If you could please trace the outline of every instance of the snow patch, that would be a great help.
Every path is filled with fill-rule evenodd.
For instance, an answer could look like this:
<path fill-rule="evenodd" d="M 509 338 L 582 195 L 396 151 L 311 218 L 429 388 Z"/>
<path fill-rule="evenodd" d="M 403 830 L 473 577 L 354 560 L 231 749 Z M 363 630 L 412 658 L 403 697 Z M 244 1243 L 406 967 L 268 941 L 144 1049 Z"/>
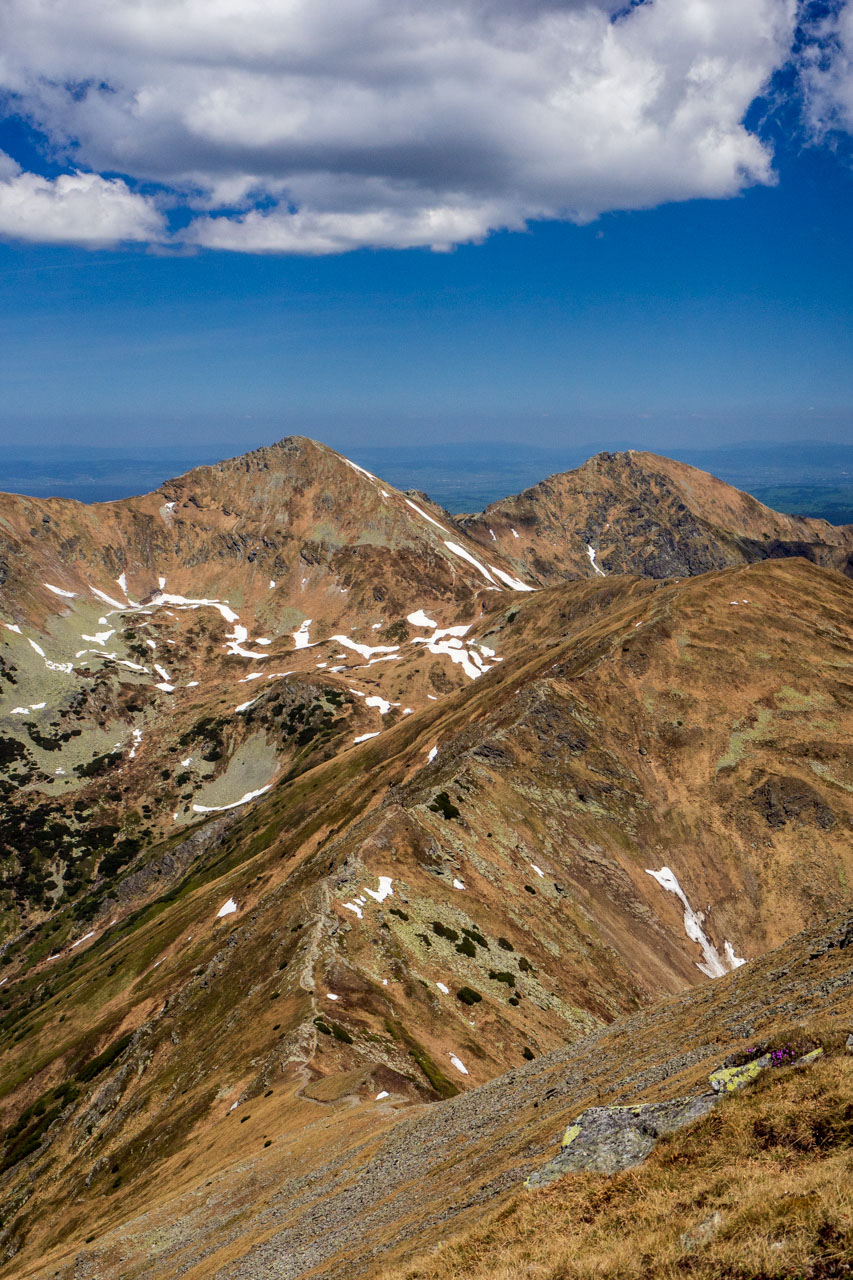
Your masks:
<path fill-rule="evenodd" d="M 233 898 L 229 898 L 217 912 L 217 918 L 222 918 L 236 912 L 237 910 L 237 904 Z"/>
<path fill-rule="evenodd" d="M 443 983 L 437 980 L 436 985 L 437 987 L 443 994 L 448 995 L 449 993 L 449 988 Z"/>
<path fill-rule="evenodd" d="M 519 534 L 517 532 L 514 527 L 511 530 L 512 535 L 515 539 L 519 539 Z"/>
<path fill-rule="evenodd" d="M 359 736 L 353 739 L 354 744 L 358 744 L 370 739 L 374 738 L 379 735 L 379 731 L 372 732 Z"/>
<path fill-rule="evenodd" d="M 105 645 L 106 641 L 116 634 L 115 629 L 99 632 L 92 635 L 81 633 L 81 638 L 85 640 L 102 646 Z M 148 642 L 153 646 L 153 641 Z"/>
<path fill-rule="evenodd" d="M 704 963 L 697 962 L 697 967 L 709 977 L 714 978 L 722 976 L 738 965 L 730 961 L 726 963 L 702 929 L 703 917 L 694 912 L 675 875 L 670 868 L 664 866 L 658 871 L 647 869 L 647 873 L 651 876 L 667 891 L 676 895 L 681 902 L 684 912 L 684 928 L 689 939 L 699 945 L 703 951 Z M 732 958 L 736 959 L 732 950 Z"/>
<path fill-rule="evenodd" d="M 489 564 L 489 569 L 494 574 L 507 586 L 516 591 L 521 591 L 532 592 L 537 590 L 493 565 Z"/>
<path fill-rule="evenodd" d="M 412 509 L 424 519 L 428 521 L 444 533 L 447 530 L 437 521 L 408 498 L 404 500 Z"/>
<path fill-rule="evenodd" d="M 390 1096 L 388 1091 L 382 1090 L 376 1096 L 375 1100 L 378 1101 L 382 1100 Z"/>
<path fill-rule="evenodd" d="M 387 654 L 396 653 L 400 646 L 369 646 L 356 642 L 345 636 L 337 634 L 329 638 L 344 647 L 348 648 L 360 654 L 362 657 L 369 658 L 376 654 Z"/>
<path fill-rule="evenodd" d="M 596 551 L 591 544 L 587 544 L 587 551 L 592 566 L 596 574 L 600 576 L 606 576 L 605 572 L 596 564 Z"/>
<path fill-rule="evenodd" d="M 428 753 L 428 763 L 431 763 L 436 757 L 438 753 L 438 745 L 432 747 Z"/>
<path fill-rule="evenodd" d="M 360 906 L 354 903 L 348 902 L 342 904 L 343 908 L 352 911 L 359 919 L 363 919 L 363 912 Z"/>
<path fill-rule="evenodd" d="M 192 807 L 195 812 L 203 813 L 227 811 L 241 806 L 256 798 L 271 789 L 273 783 L 270 783 L 260 789 L 247 793 L 238 800 L 229 805 L 212 807 L 195 804 Z"/>
<path fill-rule="evenodd" d="M 365 705 L 378 708 L 383 716 L 387 714 L 391 709 L 393 705 L 398 705 L 384 699 L 378 695 L 373 695 L 365 699 Z"/>
<path fill-rule="evenodd" d="M 433 628 L 437 627 L 437 623 L 433 620 L 429 618 L 423 609 L 419 609 L 407 615 L 407 621 L 416 626 Z"/>
<path fill-rule="evenodd" d="M 458 1056 L 450 1052 L 449 1057 L 452 1064 L 461 1074 L 468 1075 L 469 1073 L 467 1068 Z"/>
<path fill-rule="evenodd" d="M 454 878 L 453 883 L 453 888 L 459 890 L 465 890 L 466 887 L 463 881 L 457 878 Z"/>
<path fill-rule="evenodd" d="M 56 595 L 65 598 L 71 599 L 76 598 L 77 593 L 68 591 L 47 583 L 42 584 L 50 591 Z"/>
<path fill-rule="evenodd" d="M 381 904 L 388 896 L 393 896 L 392 877 L 386 876 L 379 876 L 379 888 L 375 891 L 365 887 L 364 892 Z"/>
<path fill-rule="evenodd" d="M 309 628 L 311 624 L 311 619 L 306 618 L 301 624 L 298 630 L 293 633 L 294 648 L 298 650 L 310 647 L 310 643 Z"/>
<path fill-rule="evenodd" d="M 375 481 L 377 478 L 371 473 L 348 459 L 344 459 L 347 465 L 353 470 L 371 480 Z"/>
<path fill-rule="evenodd" d="M 489 571 L 464 548 L 453 542 L 445 540 L 444 545 L 454 554 L 465 560 L 478 570 L 491 585 L 495 585 L 495 581 Z"/>

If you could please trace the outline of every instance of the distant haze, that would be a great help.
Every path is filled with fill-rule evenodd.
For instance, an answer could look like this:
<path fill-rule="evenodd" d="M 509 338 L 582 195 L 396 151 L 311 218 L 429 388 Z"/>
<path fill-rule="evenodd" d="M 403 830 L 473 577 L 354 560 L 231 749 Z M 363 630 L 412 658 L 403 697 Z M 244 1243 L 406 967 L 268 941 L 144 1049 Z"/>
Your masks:
<path fill-rule="evenodd" d="M 477 442 L 412 445 L 367 445 L 350 450 L 353 459 L 401 489 L 421 489 L 451 512 L 477 511 L 498 499 L 531 486 L 553 473 L 575 468 L 597 452 L 649 447 L 641 440 L 609 440 L 604 443 L 567 444 L 560 448 L 497 441 L 487 445 Z M 754 443 L 712 449 L 682 448 L 654 450 L 708 471 L 779 510 L 825 518 L 836 524 L 853 523 L 853 445 L 797 441 L 789 444 Z M 85 502 L 108 501 L 154 490 L 166 480 L 196 467 L 221 461 L 229 451 L 199 446 L 115 448 L 10 448 L 0 449 L 0 491 L 24 493 L 39 497 L 57 496 Z"/>

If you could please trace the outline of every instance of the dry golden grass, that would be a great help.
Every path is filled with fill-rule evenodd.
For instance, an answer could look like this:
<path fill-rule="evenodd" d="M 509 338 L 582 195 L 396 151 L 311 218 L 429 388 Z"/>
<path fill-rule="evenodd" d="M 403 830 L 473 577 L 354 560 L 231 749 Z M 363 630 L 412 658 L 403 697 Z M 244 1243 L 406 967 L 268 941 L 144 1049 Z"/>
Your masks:
<path fill-rule="evenodd" d="M 766 1074 L 753 1089 L 730 1099 L 701 1123 L 661 1143 L 645 1165 L 615 1176 L 571 1175 L 541 1193 L 521 1194 L 481 1226 L 454 1239 L 428 1257 L 379 1273 L 382 1280 L 667 1280 L 688 1276 L 701 1280 L 836 1280 L 853 1276 L 853 1057 L 837 1054 L 808 1069 L 786 1069 Z"/>

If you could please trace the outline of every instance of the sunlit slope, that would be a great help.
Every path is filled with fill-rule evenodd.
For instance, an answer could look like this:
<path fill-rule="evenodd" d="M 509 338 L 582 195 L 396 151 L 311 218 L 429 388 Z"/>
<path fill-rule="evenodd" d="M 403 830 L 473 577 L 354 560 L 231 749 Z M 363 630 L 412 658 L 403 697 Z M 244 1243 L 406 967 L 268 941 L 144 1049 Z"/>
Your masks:
<path fill-rule="evenodd" d="M 427 1276 L 444 1274 L 433 1252 L 460 1232 L 477 1232 L 485 1216 L 518 1199 L 524 1178 L 554 1155 L 567 1125 L 590 1104 L 666 1100 L 706 1088 L 707 1074 L 731 1051 L 788 1031 L 818 1032 L 829 1043 L 842 1044 L 853 1019 L 853 988 L 848 954 L 853 925 L 847 912 L 715 983 L 613 1024 L 613 1028 L 517 1069 L 446 1103 L 400 1112 L 382 1100 L 297 1102 L 278 1085 L 228 1114 L 224 1102 L 216 1121 L 146 1178 L 144 1195 L 127 1186 L 128 1164 L 105 1154 L 89 1190 L 58 1206 L 54 1219 L 27 1215 L 32 1236 L 4 1273 L 21 1279 L 70 1280 L 84 1270 L 108 1280 L 175 1276 L 240 1280 L 271 1274 L 286 1278 L 376 1275 L 394 1259 L 425 1257 Z M 703 1220 L 700 1166 L 673 1171 L 684 1229 Z M 793 1150 L 805 1187 L 821 1189 L 820 1173 L 802 1146 Z M 726 1152 L 718 1149 L 718 1176 L 705 1187 L 719 1199 Z M 836 1180 L 844 1164 L 836 1159 L 835 1207 L 843 1207 L 845 1183 Z M 558 1216 L 553 1242 L 570 1230 L 572 1223 Z M 802 1197 L 779 1206 L 798 1219 Z M 654 1214 L 655 1201 L 646 1196 L 637 1214 Z M 784 1186 L 777 1184 L 763 1200 L 765 1211 Z M 817 1067 L 812 1092 L 828 1079 Z M 604 1204 L 621 1189 L 601 1188 Z M 490 1257 L 487 1232 L 478 1256 Z M 671 1230 L 659 1223 L 671 1253 Z M 811 1152 L 814 1163 L 834 1152 Z M 559 1187 L 549 1197 L 552 1206 L 561 1200 Z M 690 1151 L 689 1133 L 680 1145 Z"/>
<path fill-rule="evenodd" d="M 107 1190 L 109 1214 L 134 1212 L 164 1179 L 176 1189 L 201 1151 L 216 1169 L 231 1158 L 218 1137 L 226 1115 L 269 1113 L 269 1088 L 283 1109 L 262 1135 L 290 1133 L 294 1143 L 313 1106 L 347 1106 L 357 1136 L 368 1109 L 451 1096 L 659 998 L 728 971 L 850 899 L 851 583 L 793 559 L 671 584 L 622 579 L 584 582 L 520 597 L 483 618 L 482 641 L 506 655 L 490 672 L 378 734 L 278 784 L 251 805 L 218 815 L 155 849 L 135 890 L 131 872 L 97 902 L 86 930 L 61 913 L 14 948 L 4 1012 L 4 1120 L 8 1129 L 38 1098 L 57 1119 L 7 1174 L 6 1218 L 36 1242 L 64 1204 L 78 1202 L 81 1225 Z M 88 1063 L 117 1044 L 119 1053 L 88 1081 Z M 54 1093 L 76 1079 L 77 1097 Z"/>
<path fill-rule="evenodd" d="M 159 837 L 268 789 L 277 779 L 381 730 L 490 669 L 499 656 L 477 642 L 475 623 L 493 600 L 525 594 L 521 583 L 479 552 L 439 509 L 401 494 L 324 446 L 297 437 L 215 467 L 200 468 L 145 497 L 95 506 L 0 496 L 3 541 L 0 592 L 0 792 L 6 805 L 0 836 L 7 891 L 0 903 L 0 937 L 13 935 L 136 861 Z M 412 656 L 404 680 L 396 672 Z"/>

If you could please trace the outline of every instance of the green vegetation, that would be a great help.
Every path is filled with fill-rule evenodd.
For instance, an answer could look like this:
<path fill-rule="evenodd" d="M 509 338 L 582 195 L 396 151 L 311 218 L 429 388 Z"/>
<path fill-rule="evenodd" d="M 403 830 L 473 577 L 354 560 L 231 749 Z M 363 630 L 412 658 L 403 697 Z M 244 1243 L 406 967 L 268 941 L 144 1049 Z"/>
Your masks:
<path fill-rule="evenodd" d="M 482 995 L 471 987 L 464 986 L 457 991 L 457 998 L 466 1005 L 471 1006 L 482 1001 Z"/>
<path fill-rule="evenodd" d="M 726 751 L 715 763 L 715 774 L 722 770 L 734 768 L 743 757 L 748 743 L 764 740 L 768 737 L 773 712 L 768 708 L 759 706 L 756 724 L 746 728 L 742 728 L 740 722 L 735 722 L 731 733 Z"/>
<path fill-rule="evenodd" d="M 82 1083 L 89 1082 L 113 1063 L 133 1039 L 133 1033 L 129 1032 L 118 1039 L 111 1045 L 76 1072 L 76 1079 Z"/>
<path fill-rule="evenodd" d="M 460 1092 L 457 1086 L 452 1083 L 432 1060 L 424 1049 L 398 1021 L 389 1019 L 385 1019 L 385 1026 L 391 1036 L 406 1046 L 411 1056 L 423 1073 L 438 1096 L 442 1098 L 454 1097 Z"/>
<path fill-rule="evenodd" d="M 514 988 L 516 981 L 515 977 L 512 973 L 505 971 L 500 971 L 490 970 L 488 975 L 491 980 L 507 984 L 509 986 Z"/>
<path fill-rule="evenodd" d="M 67 1106 L 77 1098 L 79 1090 L 73 1081 L 68 1081 L 42 1095 L 24 1111 L 15 1123 L 7 1129 L 2 1139 L 3 1151 L 0 1157 L 0 1173 L 5 1172 L 38 1149 L 47 1130 Z"/>
<path fill-rule="evenodd" d="M 460 817 L 460 810 L 450 799 L 449 794 L 445 791 L 441 791 L 436 794 L 433 800 L 427 807 L 432 811 L 441 813 L 445 820 L 450 820 Z"/>

